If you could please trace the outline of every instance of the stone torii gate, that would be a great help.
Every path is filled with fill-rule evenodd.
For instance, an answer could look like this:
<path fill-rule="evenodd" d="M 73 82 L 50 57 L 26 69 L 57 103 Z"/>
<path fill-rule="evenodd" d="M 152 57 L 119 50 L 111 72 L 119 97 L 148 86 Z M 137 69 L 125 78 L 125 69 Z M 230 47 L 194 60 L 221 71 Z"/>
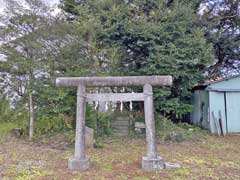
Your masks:
<path fill-rule="evenodd" d="M 142 168 L 146 170 L 162 169 L 165 167 L 165 163 L 160 156 L 157 156 L 157 152 L 155 132 L 154 112 L 153 101 L 153 95 L 152 86 L 172 86 L 172 76 L 124 76 L 122 77 L 68 77 L 56 78 L 56 86 L 63 86 L 67 87 L 74 86 L 78 87 L 77 90 L 76 130 L 75 139 L 75 149 L 73 158 L 69 160 L 68 165 L 69 169 L 76 170 L 85 170 L 89 168 L 89 160 L 86 156 L 85 151 L 85 114 L 86 102 L 93 101 L 119 101 L 123 102 L 136 101 L 144 101 L 144 112 L 145 116 L 146 132 L 147 152 L 146 156 L 142 157 Z M 143 86 L 143 93 L 110 93 L 94 94 L 86 93 L 86 87 L 107 87 L 126 86 L 124 87 L 133 86 Z"/>

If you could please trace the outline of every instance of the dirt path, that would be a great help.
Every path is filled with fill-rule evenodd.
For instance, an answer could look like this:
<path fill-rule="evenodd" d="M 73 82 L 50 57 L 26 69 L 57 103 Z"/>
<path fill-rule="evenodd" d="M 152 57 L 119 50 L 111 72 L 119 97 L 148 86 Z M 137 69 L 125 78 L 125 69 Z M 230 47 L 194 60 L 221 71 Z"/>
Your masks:
<path fill-rule="evenodd" d="M 88 150 L 88 155 L 91 159 L 91 167 L 88 171 L 82 172 L 72 172 L 67 169 L 67 161 L 72 154 L 72 148 L 53 148 L 50 146 L 33 143 L 13 138 L 9 138 L 0 145 L 0 179 L 3 180 L 87 180 L 123 180 L 127 179 L 138 180 L 144 180 L 153 179 L 158 180 L 162 179 L 181 180 L 187 179 L 188 180 L 220 179 L 225 180 L 240 180 L 240 135 L 228 136 L 224 138 L 210 137 L 200 142 L 189 142 L 165 144 L 159 144 L 158 147 L 159 154 L 168 161 L 173 162 L 177 162 L 181 164 L 183 168 L 175 170 L 165 170 L 150 172 L 142 171 L 140 167 L 141 158 L 144 154 L 145 150 L 145 143 L 144 139 L 132 140 L 134 139 L 121 139 L 115 140 L 109 139 L 104 142 L 104 147 L 100 149 L 92 149 Z"/>

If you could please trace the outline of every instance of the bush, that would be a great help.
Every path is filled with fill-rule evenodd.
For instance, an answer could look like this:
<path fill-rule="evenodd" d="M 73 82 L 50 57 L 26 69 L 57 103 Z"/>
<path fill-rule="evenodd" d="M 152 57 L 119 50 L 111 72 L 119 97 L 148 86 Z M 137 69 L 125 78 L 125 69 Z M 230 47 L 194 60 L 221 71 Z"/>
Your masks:
<path fill-rule="evenodd" d="M 28 112 L 23 109 L 14 109 L 10 107 L 10 101 L 4 97 L 0 99 L 0 136 L 2 136 L 2 137 L 8 133 L 11 129 L 16 128 L 26 129 L 28 117 Z"/>
<path fill-rule="evenodd" d="M 113 116 L 111 112 L 98 112 L 91 107 L 92 106 L 87 106 L 86 117 L 86 124 L 88 127 L 93 128 L 95 133 L 96 137 L 101 136 L 107 135 L 111 135 L 112 134 L 112 130 L 111 126 L 112 116 Z"/>
<path fill-rule="evenodd" d="M 66 114 L 58 113 L 54 113 L 50 114 L 51 113 L 42 111 L 40 112 L 36 112 L 35 127 L 35 135 L 47 134 L 52 133 L 63 131 L 75 131 L 75 122 L 76 124 L 75 118 L 76 120 L 75 116 L 76 115 L 72 116 Z M 93 128 L 96 136 L 97 137 L 99 136 L 110 135 L 112 131 L 111 126 L 111 121 L 112 117 L 111 113 L 105 112 L 107 113 L 99 112 L 95 111 L 92 107 L 88 106 L 87 105 L 86 114 L 86 126 Z"/>
<path fill-rule="evenodd" d="M 35 122 L 35 135 L 45 134 L 57 132 L 61 131 L 68 130 L 72 129 L 71 121 L 69 121 L 67 117 L 66 117 L 62 114 L 55 115 L 51 115 L 47 114 L 48 115 L 37 115 Z"/>
<path fill-rule="evenodd" d="M 13 129 L 17 127 L 17 125 L 15 123 L 11 122 L 0 122 L 0 142 L 2 139 L 3 138 Z"/>
<path fill-rule="evenodd" d="M 191 125 L 187 123 L 174 123 L 170 120 L 166 118 L 161 119 L 163 120 L 156 121 L 158 122 L 156 126 L 157 134 L 157 136 L 161 139 L 159 140 L 166 141 L 179 142 L 191 140 L 200 140 L 206 137 L 207 133 L 207 131 L 202 129 L 199 127 Z"/>
<path fill-rule="evenodd" d="M 22 116 L 25 116 L 25 112 L 21 111 L 23 110 L 10 108 L 10 101 L 4 97 L 0 99 L 0 122 L 17 122 L 19 118 L 20 120 Z"/>

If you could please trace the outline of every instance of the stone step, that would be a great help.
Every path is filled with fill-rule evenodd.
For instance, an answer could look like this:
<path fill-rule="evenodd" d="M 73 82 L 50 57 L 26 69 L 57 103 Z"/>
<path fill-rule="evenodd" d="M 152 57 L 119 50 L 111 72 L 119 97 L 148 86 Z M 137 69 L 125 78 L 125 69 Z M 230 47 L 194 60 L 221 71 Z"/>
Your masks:
<path fill-rule="evenodd" d="M 113 121 L 129 121 L 129 117 L 115 117 L 115 120 Z"/>
<path fill-rule="evenodd" d="M 117 130 L 119 131 L 115 130 L 114 129 L 113 134 L 123 134 L 128 135 L 129 131 L 127 130 L 128 131 L 124 131 L 120 130 L 122 131 Z"/>
<path fill-rule="evenodd" d="M 113 132 L 117 132 L 128 133 L 130 131 L 127 129 L 113 129 Z"/>
<path fill-rule="evenodd" d="M 129 126 L 111 126 L 113 130 L 114 129 L 129 129 Z"/>
<path fill-rule="evenodd" d="M 114 127 L 115 126 L 112 127 L 114 131 L 114 129 L 121 130 L 128 130 L 130 128 L 127 126 L 118 126 Z"/>
<path fill-rule="evenodd" d="M 112 126 L 112 129 L 129 129 L 129 126 Z"/>
<path fill-rule="evenodd" d="M 111 123 L 113 130 L 113 134 L 117 136 L 127 136 L 129 133 L 129 126 L 130 126 L 129 122 L 129 118 L 128 116 L 120 115 L 118 116 L 116 116 Z"/>
<path fill-rule="evenodd" d="M 129 122 L 127 121 L 113 121 L 112 124 L 113 127 L 118 126 L 129 126 Z"/>
<path fill-rule="evenodd" d="M 128 130 L 113 130 L 114 133 L 126 133 L 126 134 L 130 131 Z"/>
<path fill-rule="evenodd" d="M 128 133 L 124 133 L 114 132 L 114 135 L 120 137 L 124 136 L 128 136 Z"/>

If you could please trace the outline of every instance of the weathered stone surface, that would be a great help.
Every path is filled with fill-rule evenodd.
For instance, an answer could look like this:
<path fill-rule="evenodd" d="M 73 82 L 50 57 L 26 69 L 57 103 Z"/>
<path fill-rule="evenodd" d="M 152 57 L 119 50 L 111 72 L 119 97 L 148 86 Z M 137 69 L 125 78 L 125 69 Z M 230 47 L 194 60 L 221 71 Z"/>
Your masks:
<path fill-rule="evenodd" d="M 129 124 L 129 121 L 127 120 L 124 121 L 120 120 L 116 120 L 112 122 L 112 126 L 114 127 L 119 126 L 127 126 L 128 128 Z"/>
<path fill-rule="evenodd" d="M 129 133 L 129 117 L 125 115 L 119 113 L 119 116 L 115 117 L 112 122 L 113 134 L 116 136 L 127 136 Z"/>
<path fill-rule="evenodd" d="M 57 78 L 56 81 L 57 86 L 68 86 L 66 87 L 74 86 L 78 86 L 82 84 L 86 86 L 104 87 L 111 86 L 142 86 L 146 84 L 149 84 L 155 86 L 171 86 L 173 80 L 171 76 L 117 76 L 111 77 L 112 76 L 108 77 L 67 77 Z"/>
<path fill-rule="evenodd" d="M 153 93 L 152 86 L 149 84 L 145 84 L 143 88 L 144 93 L 145 95 L 144 106 L 144 110 L 146 129 L 146 133 L 147 151 L 147 157 L 157 157 L 157 150 L 155 132 L 154 112 L 153 101 Z"/>
<path fill-rule="evenodd" d="M 177 163 L 165 162 L 164 165 L 165 163 L 165 168 L 168 169 L 174 169 L 181 168 L 181 165 Z"/>
<path fill-rule="evenodd" d="M 78 170 L 83 171 L 88 169 L 90 165 L 89 160 L 88 158 L 83 159 L 79 159 L 73 158 L 69 160 L 68 164 L 68 168 L 72 170 Z"/>
<path fill-rule="evenodd" d="M 86 126 L 85 127 L 85 144 L 87 148 L 93 148 L 94 142 L 94 130 L 93 129 Z"/>
<path fill-rule="evenodd" d="M 82 95 L 84 95 L 86 91 L 86 87 L 82 85 L 83 86 L 78 86 L 77 93 L 77 102 L 76 119 L 76 125 L 75 148 L 75 152 L 74 157 L 78 159 L 78 158 L 83 159 L 85 158 L 85 139 L 84 135 L 85 131 L 85 112 L 86 108 L 85 97 Z"/>
<path fill-rule="evenodd" d="M 87 102 L 98 101 L 99 103 L 103 103 L 104 111 L 102 112 L 106 112 L 105 109 L 105 102 L 116 101 L 126 102 L 135 101 L 143 101 L 144 99 L 144 94 L 142 93 L 111 93 L 93 94 L 87 93 L 86 96 L 86 100 Z"/>
<path fill-rule="evenodd" d="M 143 157 L 142 158 L 142 169 L 147 170 L 158 170 L 163 169 L 165 168 L 165 164 L 163 160 L 160 156 L 158 156 L 155 158 L 150 158 L 145 156 Z"/>
<path fill-rule="evenodd" d="M 146 128 L 145 123 L 141 122 L 135 122 L 135 128 L 145 129 Z"/>
<path fill-rule="evenodd" d="M 146 129 L 145 123 L 141 122 L 135 122 L 134 126 L 135 128 L 135 132 L 140 134 L 144 134 L 145 132 L 145 127 Z"/>

